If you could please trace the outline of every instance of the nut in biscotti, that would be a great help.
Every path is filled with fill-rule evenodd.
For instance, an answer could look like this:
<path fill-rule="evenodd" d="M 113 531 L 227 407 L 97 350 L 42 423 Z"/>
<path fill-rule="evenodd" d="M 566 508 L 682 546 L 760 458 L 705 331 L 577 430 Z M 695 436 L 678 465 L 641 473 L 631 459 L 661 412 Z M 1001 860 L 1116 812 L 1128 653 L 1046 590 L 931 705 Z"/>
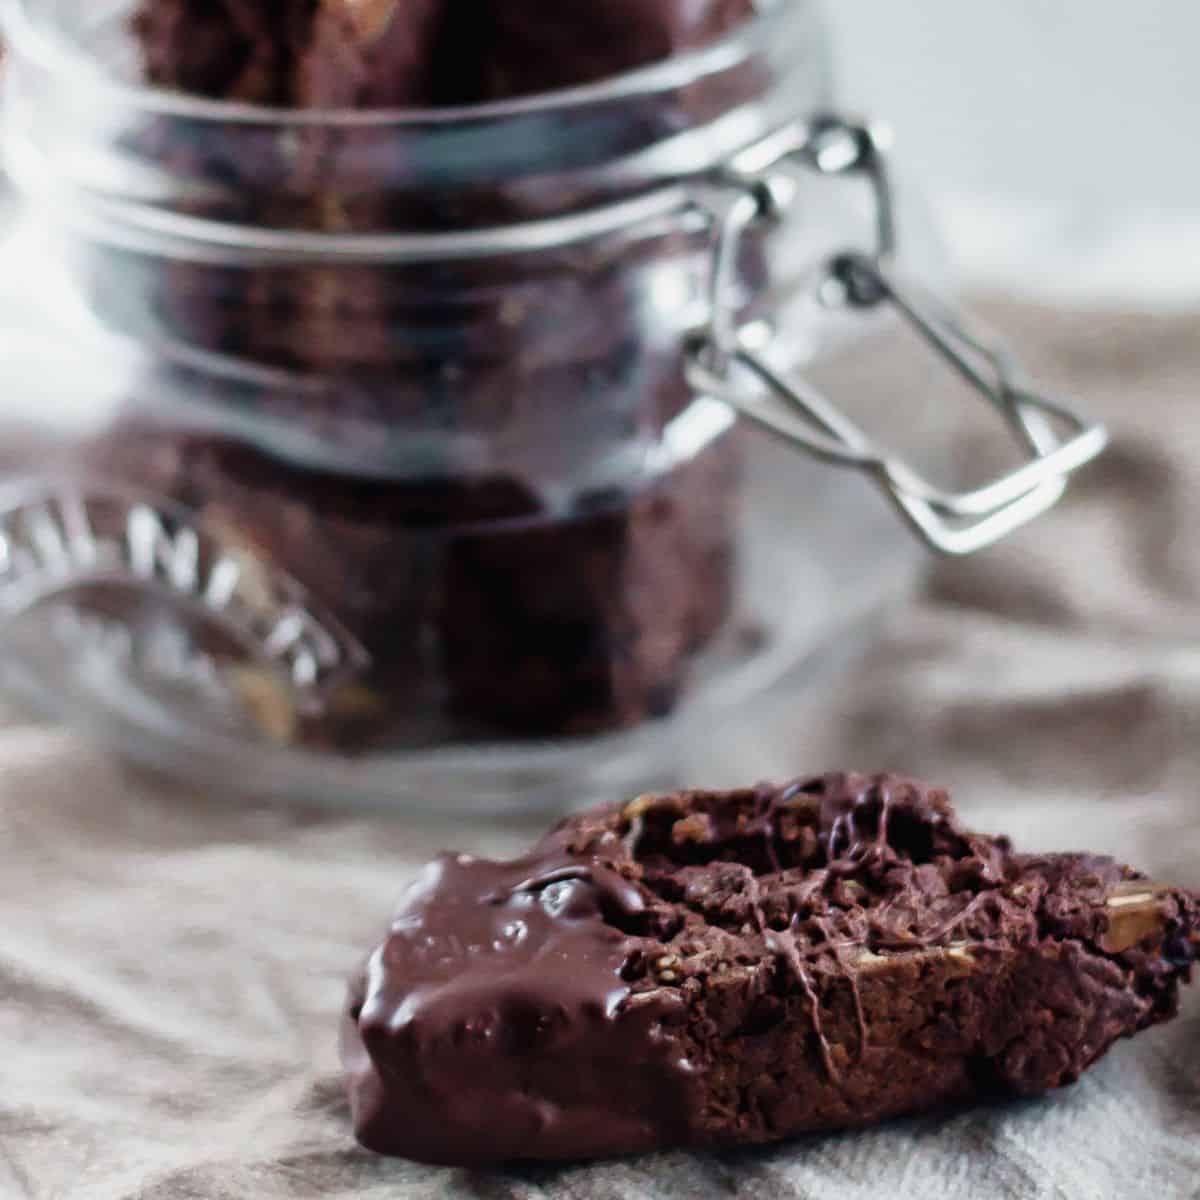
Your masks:
<path fill-rule="evenodd" d="M 1002 1094 L 1034 1094 L 1072 1082 L 1118 1039 L 1173 1016 L 1200 939 L 1200 907 L 1192 894 L 1151 882 L 1111 860 L 1086 854 L 1023 855 L 1002 839 L 963 831 L 943 792 L 892 776 L 837 775 L 747 791 L 650 796 L 569 820 L 512 864 L 450 856 L 430 865 L 409 890 L 389 934 L 354 985 L 343 1027 L 343 1047 L 356 1132 L 372 1149 L 439 1163 L 590 1157 L 676 1145 L 765 1142 L 805 1131 L 860 1125 L 945 1103 Z"/>
<path fill-rule="evenodd" d="M 381 108 L 431 105 L 435 95 L 435 49 L 444 32 L 448 5 L 443 0 L 319 0 L 301 37 L 296 39 L 296 67 L 292 101 L 300 107 L 335 108 Z"/>

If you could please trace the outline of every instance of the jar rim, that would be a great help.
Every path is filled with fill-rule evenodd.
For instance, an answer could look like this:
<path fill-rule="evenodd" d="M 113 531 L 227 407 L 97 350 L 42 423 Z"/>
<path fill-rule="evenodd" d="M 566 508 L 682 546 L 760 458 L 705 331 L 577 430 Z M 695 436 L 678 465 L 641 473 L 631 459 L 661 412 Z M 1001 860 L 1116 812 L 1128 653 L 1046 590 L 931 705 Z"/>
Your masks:
<path fill-rule="evenodd" d="M 38 0 L 0 0 L 0 25 L 11 53 L 29 60 L 52 75 L 67 75 L 77 86 L 81 77 L 110 98 L 142 111 L 199 120 L 293 127 L 379 128 L 437 126 L 473 120 L 492 120 L 551 112 L 559 113 L 595 104 L 670 91 L 734 68 L 772 44 L 801 14 L 810 19 L 813 0 L 770 0 L 755 15 L 712 43 L 590 83 L 498 101 L 433 108 L 288 108 L 202 97 L 122 80 L 97 68 L 96 60 L 30 11 Z"/>

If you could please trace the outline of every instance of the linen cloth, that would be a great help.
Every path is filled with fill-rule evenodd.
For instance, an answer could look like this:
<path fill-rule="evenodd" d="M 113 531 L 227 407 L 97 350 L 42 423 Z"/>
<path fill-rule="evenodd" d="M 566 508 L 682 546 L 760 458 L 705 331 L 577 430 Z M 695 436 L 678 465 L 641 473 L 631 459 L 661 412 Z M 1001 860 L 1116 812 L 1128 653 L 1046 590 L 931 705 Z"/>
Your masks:
<path fill-rule="evenodd" d="M 765 1150 L 653 1155 L 609 1163 L 487 1171 L 438 1170 L 373 1157 L 354 1146 L 340 1084 L 334 1036 L 346 977 L 381 929 L 409 870 L 446 845 L 498 855 L 516 852 L 537 830 L 523 827 L 427 827 L 387 816 L 263 807 L 182 791 L 123 768 L 63 731 L 13 721 L 0 731 L 0 1197 L 157 1200 L 429 1197 L 540 1200 L 731 1196 L 844 1200 L 853 1197 L 988 1198 L 1191 1197 L 1200 1195 L 1200 996 L 1188 996 L 1179 1021 L 1121 1044 L 1078 1085 L 1042 1099 L 906 1120 L 858 1134 L 808 1137 Z M 686 783 L 719 784 L 846 766 L 905 770 L 952 787 L 961 811 L 976 828 L 1010 832 L 1021 848 L 1106 850 L 1166 879 L 1200 887 L 1200 345 L 1195 317 L 1069 315 L 999 304 L 990 315 L 1019 341 L 1037 369 L 1110 422 L 1117 440 L 1104 461 L 1086 472 L 1057 511 L 1011 541 L 972 560 L 937 565 L 917 593 L 880 614 L 855 658 L 808 671 L 764 699 L 743 731 L 696 746 Z"/>

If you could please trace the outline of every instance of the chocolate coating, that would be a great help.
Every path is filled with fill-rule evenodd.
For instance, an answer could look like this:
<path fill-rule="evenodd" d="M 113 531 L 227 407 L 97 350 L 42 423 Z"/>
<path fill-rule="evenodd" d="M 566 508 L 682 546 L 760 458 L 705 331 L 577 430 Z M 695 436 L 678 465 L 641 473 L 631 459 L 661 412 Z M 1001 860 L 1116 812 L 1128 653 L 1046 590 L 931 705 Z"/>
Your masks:
<path fill-rule="evenodd" d="M 347 1067 L 356 1079 L 354 1099 L 359 1135 L 366 1145 L 439 1161 L 486 1161 L 510 1156 L 522 1146 L 544 1157 L 569 1158 L 604 1153 L 614 1139 L 633 1149 L 649 1148 L 684 1133 L 688 1066 L 668 1027 L 684 1017 L 681 999 L 668 990 L 634 1005 L 620 972 L 625 956 L 623 926 L 636 926 L 646 915 L 642 890 L 610 868 L 548 849 L 529 859 L 504 865 L 452 856 L 430 865 L 408 892 L 389 939 L 369 961 L 362 1000 L 355 999 L 343 1040 Z M 397 1086 L 406 1096 L 404 1130 L 394 1128 L 391 1098 Z M 480 1087 L 479 1071 L 486 1062 L 487 1085 Z M 626 1052 L 614 1056 L 614 1038 Z"/>
<path fill-rule="evenodd" d="M 1192 894 L 1154 884 L 1108 859 L 1089 855 L 1017 855 L 1006 840 L 965 832 L 942 792 L 892 776 L 836 775 L 773 788 L 650 797 L 569 820 L 517 863 L 499 864 L 458 857 L 437 862 L 410 888 L 389 934 L 353 985 L 343 1028 L 343 1048 L 356 1133 L 371 1149 L 446 1164 L 589 1157 L 681 1145 L 765 1142 L 804 1131 L 855 1126 L 949 1102 L 1003 1094 L 1035 1094 L 1073 1081 L 1118 1039 L 1172 1016 L 1200 933 L 1200 908 Z"/>

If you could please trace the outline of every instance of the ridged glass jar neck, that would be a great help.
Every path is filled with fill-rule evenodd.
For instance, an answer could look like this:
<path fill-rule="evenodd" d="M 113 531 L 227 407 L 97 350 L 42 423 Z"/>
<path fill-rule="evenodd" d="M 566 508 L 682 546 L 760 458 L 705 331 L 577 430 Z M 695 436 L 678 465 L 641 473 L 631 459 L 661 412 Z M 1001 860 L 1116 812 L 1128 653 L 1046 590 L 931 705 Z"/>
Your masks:
<path fill-rule="evenodd" d="M 824 36 L 814 0 L 775 1 L 736 34 L 704 49 L 594 85 L 503 103 L 427 111 L 280 110 L 191 98 L 137 85 L 127 31 L 128 3 L 81 6 L 56 0 L 2 0 L 6 36 L 13 51 L 5 118 L 9 159 L 24 185 L 65 203 L 93 207 L 108 220 L 221 245 L 255 243 L 254 230 L 314 232 L 336 236 L 466 229 L 556 218 L 702 175 L 779 127 L 828 103 L 830 72 Z"/>

